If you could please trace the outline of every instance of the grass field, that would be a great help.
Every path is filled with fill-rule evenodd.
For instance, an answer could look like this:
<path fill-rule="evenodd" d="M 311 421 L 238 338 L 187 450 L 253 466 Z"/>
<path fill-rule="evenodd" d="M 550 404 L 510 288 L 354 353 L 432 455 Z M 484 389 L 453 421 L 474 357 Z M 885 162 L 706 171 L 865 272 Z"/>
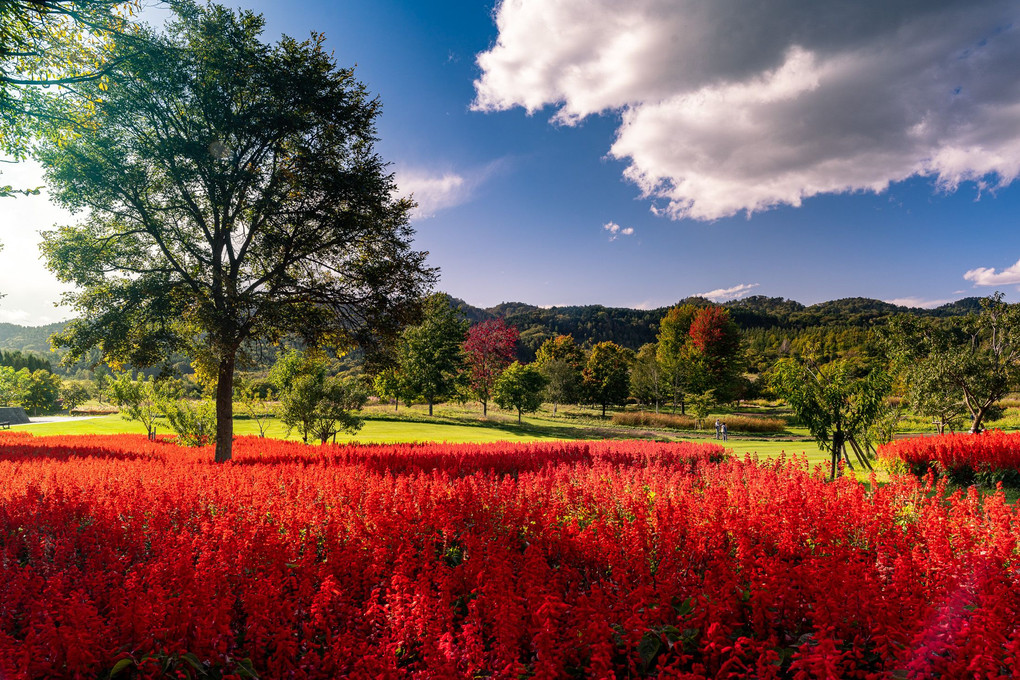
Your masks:
<path fill-rule="evenodd" d="M 464 442 L 629 439 L 645 439 L 716 442 L 713 430 L 706 432 L 681 432 L 613 426 L 608 420 L 602 420 L 598 410 L 582 407 L 561 407 L 554 413 L 550 405 L 533 414 L 526 415 L 518 425 L 515 415 L 493 409 L 483 418 L 478 404 L 445 404 L 436 407 L 434 416 L 429 417 L 425 406 L 403 407 L 395 412 L 390 405 L 369 405 L 364 411 L 365 425 L 356 435 L 340 434 L 336 441 L 387 443 L 414 441 Z M 828 462 L 828 454 L 817 447 L 813 441 L 804 438 L 806 431 L 790 427 L 785 434 L 768 436 L 731 434 L 727 442 L 721 442 L 736 455 L 753 454 L 769 459 L 781 455 L 805 455 L 812 464 Z M 144 433 L 144 428 L 139 423 L 125 420 L 119 414 L 15 426 L 38 435 Z M 247 418 L 235 415 L 235 434 L 258 434 L 257 423 Z M 287 438 L 286 428 L 278 419 L 270 422 L 267 437 Z M 170 432 L 165 423 L 158 423 L 157 433 Z M 289 438 L 298 439 L 296 431 Z"/>

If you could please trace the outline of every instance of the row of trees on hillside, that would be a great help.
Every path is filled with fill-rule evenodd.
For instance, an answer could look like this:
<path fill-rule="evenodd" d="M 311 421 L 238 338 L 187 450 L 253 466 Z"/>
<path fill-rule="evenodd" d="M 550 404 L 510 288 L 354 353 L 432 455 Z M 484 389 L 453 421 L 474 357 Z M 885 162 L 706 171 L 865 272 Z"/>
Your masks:
<path fill-rule="evenodd" d="M 671 309 L 661 323 L 659 342 L 645 346 L 637 354 L 612 342 L 599 342 L 589 349 L 579 346 L 569 334 L 547 339 L 536 352 L 536 360 L 530 364 L 515 362 L 518 332 L 500 319 L 483 321 L 471 327 L 445 295 L 435 295 L 427 301 L 423 321 L 406 329 L 398 342 L 393 365 L 375 378 L 375 390 L 381 397 L 395 402 L 419 400 L 428 404 L 431 416 L 434 404 L 465 394 L 479 401 L 486 415 L 490 399 L 504 407 L 508 403 L 520 413 L 537 408 L 539 396 L 553 403 L 554 413 L 562 403 L 590 403 L 601 407 L 604 416 L 608 406 L 625 403 L 630 396 L 657 405 L 669 401 L 683 412 L 687 396 L 712 390 L 722 400 L 736 397 L 740 389 L 740 334 L 723 308 L 686 305 Z M 525 405 L 524 393 L 537 395 Z"/>

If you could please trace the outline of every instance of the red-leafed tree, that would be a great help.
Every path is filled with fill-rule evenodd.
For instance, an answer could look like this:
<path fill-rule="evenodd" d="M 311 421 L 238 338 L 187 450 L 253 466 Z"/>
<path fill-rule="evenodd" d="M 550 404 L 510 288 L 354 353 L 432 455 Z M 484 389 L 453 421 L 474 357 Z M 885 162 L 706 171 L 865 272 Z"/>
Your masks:
<path fill-rule="evenodd" d="M 691 323 L 689 333 L 690 338 L 689 359 L 693 365 L 698 387 L 695 391 L 714 389 L 721 399 L 726 400 L 734 397 L 741 373 L 740 350 L 740 331 L 729 315 L 729 309 L 716 306 L 710 306 L 698 310 Z"/>
<path fill-rule="evenodd" d="M 466 358 L 468 373 L 471 389 L 483 406 L 483 415 L 487 415 L 487 404 L 490 398 L 494 383 L 504 369 L 514 361 L 519 334 L 516 328 L 508 325 L 501 319 L 495 319 L 477 324 L 470 328 L 463 346 Z"/>

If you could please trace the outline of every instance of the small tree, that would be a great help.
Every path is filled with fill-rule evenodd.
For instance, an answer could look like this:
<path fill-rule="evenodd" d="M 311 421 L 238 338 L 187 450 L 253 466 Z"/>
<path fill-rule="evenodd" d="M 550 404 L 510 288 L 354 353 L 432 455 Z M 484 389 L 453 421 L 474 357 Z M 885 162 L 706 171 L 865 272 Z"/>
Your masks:
<path fill-rule="evenodd" d="M 847 360 L 838 360 L 824 365 L 817 369 L 812 369 L 791 359 L 782 359 L 776 364 L 771 376 L 771 383 L 776 392 L 787 401 L 797 416 L 806 426 L 820 447 L 831 452 L 831 477 L 835 479 L 840 457 L 846 457 L 845 444 L 849 441 L 863 464 L 870 468 L 864 453 L 858 446 L 858 442 L 867 442 L 868 430 L 883 411 L 883 401 L 891 386 L 889 376 L 883 371 L 875 369 L 859 376 Z"/>
<path fill-rule="evenodd" d="M 153 379 L 133 380 L 128 373 L 123 373 L 110 383 L 110 387 L 112 394 L 111 400 L 120 410 L 123 418 L 138 421 L 145 427 L 149 440 L 154 440 L 156 433 L 155 422 L 161 414 L 158 402 L 159 398 Z"/>
<path fill-rule="evenodd" d="M 656 344 L 650 342 L 639 349 L 631 372 L 630 394 L 642 404 L 654 403 L 656 413 L 658 413 L 660 401 L 663 395 L 663 384 L 662 373 L 656 351 Z"/>
<path fill-rule="evenodd" d="M 70 412 L 78 406 L 88 401 L 90 396 L 86 381 L 78 380 L 69 380 L 63 382 L 60 392 L 60 397 L 63 407 Z"/>
<path fill-rule="evenodd" d="M 17 372 L 13 367 L 7 366 L 0 366 L 0 405 L 5 407 L 16 406 L 23 404 L 27 388 L 27 380 L 30 375 L 26 368 Z"/>
<path fill-rule="evenodd" d="M 537 351 L 535 363 L 547 381 L 546 398 L 553 403 L 555 414 L 560 403 L 576 403 L 581 397 L 582 372 L 586 362 L 585 353 L 575 342 L 571 335 L 560 335 L 544 342 Z"/>
<path fill-rule="evenodd" d="M 609 341 L 596 344 L 590 354 L 583 375 L 584 388 L 590 402 L 601 406 L 603 419 L 605 417 L 607 406 L 625 403 L 629 390 L 629 371 L 632 360 L 633 352 L 621 347 L 615 343 Z"/>
<path fill-rule="evenodd" d="M 246 414 L 255 421 L 259 430 L 259 437 L 264 438 L 269 424 L 276 413 L 273 403 L 276 399 L 276 393 L 271 389 L 264 389 L 254 381 L 245 381 L 240 383 L 237 390 L 236 399 Z"/>
<path fill-rule="evenodd" d="M 367 398 L 367 392 L 353 379 L 334 376 L 328 377 L 321 373 L 313 374 L 306 373 L 296 378 L 290 388 L 282 394 L 282 419 L 289 433 L 297 428 L 306 444 L 310 437 L 319 439 L 321 443 L 325 443 L 342 429 L 355 434 L 363 426 L 363 421 L 350 412 L 363 408 Z"/>
<path fill-rule="evenodd" d="M 203 446 L 210 443 L 215 432 L 215 411 L 213 403 L 206 399 L 194 402 L 183 397 L 183 389 L 179 384 L 172 386 L 165 383 L 156 389 L 158 407 L 161 414 L 165 417 L 170 428 L 177 436 L 177 442 L 186 446 Z"/>
<path fill-rule="evenodd" d="M 500 318 L 479 323 L 469 328 L 463 346 L 469 384 L 472 392 L 483 405 L 483 416 L 487 415 L 487 405 L 495 382 L 500 374 L 514 359 L 519 334 L 516 328 L 508 325 Z"/>
<path fill-rule="evenodd" d="M 708 390 L 700 394 L 690 397 L 691 408 L 696 420 L 695 429 L 703 429 L 705 420 L 708 416 L 712 408 L 716 403 L 714 390 Z"/>
<path fill-rule="evenodd" d="M 399 403 L 404 396 L 404 392 L 402 379 L 396 368 L 387 368 L 377 374 L 373 380 L 373 388 L 376 394 L 381 400 L 390 401 L 394 403 L 395 411 L 399 410 Z"/>
<path fill-rule="evenodd" d="M 523 365 L 515 361 L 502 372 L 495 382 L 493 389 L 493 398 L 500 407 L 506 409 L 516 409 L 518 413 L 518 423 L 522 423 L 522 413 L 527 412 L 535 412 L 542 404 L 541 393 L 546 384 L 546 380 L 537 367 L 532 364 Z"/>
<path fill-rule="evenodd" d="M 462 344 L 468 326 L 458 309 L 454 308 L 446 295 L 436 294 L 426 298 L 422 323 L 404 329 L 397 350 L 400 374 L 403 378 L 402 387 L 407 397 L 423 399 L 428 405 L 429 415 L 433 415 L 433 404 L 451 397 L 456 393 L 458 375 L 463 364 Z"/>
<path fill-rule="evenodd" d="M 61 378 L 42 368 L 28 374 L 24 382 L 22 398 L 22 405 L 27 409 L 31 410 L 34 415 L 38 415 L 40 411 L 47 412 L 54 410 L 60 393 Z M 26 374 L 28 369 L 22 369 Z"/>

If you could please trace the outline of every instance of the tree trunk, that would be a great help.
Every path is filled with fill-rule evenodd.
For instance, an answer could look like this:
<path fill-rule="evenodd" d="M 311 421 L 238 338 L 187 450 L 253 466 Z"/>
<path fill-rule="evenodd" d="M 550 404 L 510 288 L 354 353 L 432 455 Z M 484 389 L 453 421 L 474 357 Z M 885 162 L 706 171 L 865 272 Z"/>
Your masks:
<path fill-rule="evenodd" d="M 604 419 L 606 416 L 606 408 L 607 406 L 604 402 L 602 405 L 602 418 Z"/>
<path fill-rule="evenodd" d="M 215 462 L 225 462 L 231 460 L 232 456 L 233 422 L 233 388 L 235 364 L 235 356 L 232 352 L 220 359 L 216 392 L 216 427 Z"/>
<path fill-rule="evenodd" d="M 483 406 L 483 417 L 487 417 L 487 400 L 483 399 L 482 398 L 481 402 Z"/>
<path fill-rule="evenodd" d="M 433 405 L 432 400 L 428 401 L 429 413 L 430 418 L 433 414 Z"/>
<path fill-rule="evenodd" d="M 519 425 L 522 424 L 522 412 L 519 408 L 518 417 L 518 421 Z"/>
<path fill-rule="evenodd" d="M 843 445 L 843 434 L 841 430 L 837 430 L 833 432 L 831 468 L 831 479 L 835 481 L 839 459 L 842 453 Z"/>
<path fill-rule="evenodd" d="M 556 401 L 554 401 L 554 411 L 553 409 L 554 416 L 557 412 L 557 407 L 558 405 Z"/>
<path fill-rule="evenodd" d="M 986 409 L 987 408 L 983 407 L 977 410 L 973 417 L 972 425 L 970 429 L 970 434 L 976 434 L 980 432 L 983 419 L 985 417 Z"/>

